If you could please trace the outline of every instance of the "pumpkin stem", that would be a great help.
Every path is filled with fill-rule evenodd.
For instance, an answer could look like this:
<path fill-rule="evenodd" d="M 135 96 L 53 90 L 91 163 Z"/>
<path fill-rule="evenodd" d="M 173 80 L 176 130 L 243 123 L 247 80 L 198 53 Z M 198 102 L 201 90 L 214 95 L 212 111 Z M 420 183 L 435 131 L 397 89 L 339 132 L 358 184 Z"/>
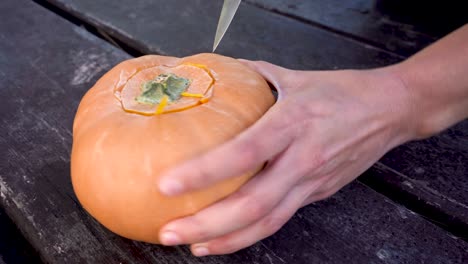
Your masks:
<path fill-rule="evenodd" d="M 141 92 L 139 96 L 135 98 L 136 101 L 143 104 L 149 104 L 153 105 L 161 103 L 165 97 L 171 102 L 179 100 L 190 85 L 191 81 L 190 80 L 176 75 L 171 73 L 166 74 L 161 74 L 154 79 L 146 82 L 142 84 L 141 88 Z"/>

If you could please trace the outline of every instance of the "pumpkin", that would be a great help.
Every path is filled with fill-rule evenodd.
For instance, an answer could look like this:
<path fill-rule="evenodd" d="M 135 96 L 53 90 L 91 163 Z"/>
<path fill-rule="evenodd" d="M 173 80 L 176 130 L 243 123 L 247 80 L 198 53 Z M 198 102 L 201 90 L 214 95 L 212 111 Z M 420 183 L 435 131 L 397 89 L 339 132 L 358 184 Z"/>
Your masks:
<path fill-rule="evenodd" d="M 274 104 L 274 98 L 268 85 L 261 76 L 233 58 L 212 54 L 199 54 L 183 58 L 150 55 L 124 61 L 105 74 L 85 95 L 79 105 L 73 125 L 73 144 L 71 156 L 71 174 L 73 187 L 77 197 L 84 209 L 99 222 L 113 232 L 130 239 L 152 243 L 159 243 L 158 234 L 161 227 L 171 220 L 193 214 L 234 192 L 259 170 L 253 171 L 200 190 L 169 198 L 158 191 L 157 182 L 163 172 L 189 159 L 196 157 L 234 137 L 258 120 Z"/>

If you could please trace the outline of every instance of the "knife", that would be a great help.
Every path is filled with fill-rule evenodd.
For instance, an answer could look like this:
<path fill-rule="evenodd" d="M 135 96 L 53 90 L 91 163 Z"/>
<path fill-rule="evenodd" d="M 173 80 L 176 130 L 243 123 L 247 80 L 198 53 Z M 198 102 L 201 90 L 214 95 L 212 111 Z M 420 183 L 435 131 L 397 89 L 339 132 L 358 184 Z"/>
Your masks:
<path fill-rule="evenodd" d="M 215 38 L 213 48 L 213 52 L 215 51 L 224 35 L 226 32 L 233 19 L 236 12 L 241 2 L 241 0 L 224 0 L 224 2 L 223 6 L 219 20 Z"/>

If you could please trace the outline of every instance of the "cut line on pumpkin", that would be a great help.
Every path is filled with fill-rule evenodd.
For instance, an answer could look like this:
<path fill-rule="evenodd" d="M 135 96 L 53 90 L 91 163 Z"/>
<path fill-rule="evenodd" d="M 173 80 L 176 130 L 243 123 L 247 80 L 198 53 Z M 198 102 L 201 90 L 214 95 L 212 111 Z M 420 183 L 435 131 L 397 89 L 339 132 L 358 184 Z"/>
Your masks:
<path fill-rule="evenodd" d="M 205 65 L 193 63 L 184 63 L 173 66 L 161 65 L 153 65 L 137 69 L 124 83 L 114 87 L 114 95 L 120 103 L 123 110 L 128 113 L 146 116 L 150 116 L 184 111 L 208 102 L 212 96 L 214 87 L 216 80 L 211 69 Z M 189 99 L 190 98 L 198 100 L 187 101 L 186 99 L 183 103 L 177 102 L 171 102 L 167 99 L 153 106 L 152 105 L 144 107 L 144 106 L 132 105 L 128 99 L 128 92 L 125 96 L 125 89 L 133 89 L 127 87 L 134 77 L 140 74 L 145 74 L 142 72 L 156 67 L 155 72 L 166 73 L 172 73 L 177 72 L 178 68 L 184 66 L 193 67 L 204 72 L 209 79 L 205 78 L 207 84 L 206 88 L 202 88 L 203 93 L 191 92 L 181 92 L 181 97 Z M 181 77 L 187 77 L 182 74 Z M 176 108 L 178 103 L 180 107 Z M 130 90 L 129 94 L 134 91 Z"/>

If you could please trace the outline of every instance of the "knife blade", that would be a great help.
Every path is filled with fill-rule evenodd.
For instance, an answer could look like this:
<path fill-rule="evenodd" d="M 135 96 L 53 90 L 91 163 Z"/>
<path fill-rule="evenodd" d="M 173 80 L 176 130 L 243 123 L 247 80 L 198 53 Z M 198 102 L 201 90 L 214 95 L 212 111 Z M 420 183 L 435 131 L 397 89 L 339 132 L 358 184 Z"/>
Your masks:
<path fill-rule="evenodd" d="M 215 51 L 225 34 L 234 17 L 235 14 L 241 2 L 241 0 L 224 0 L 223 8 L 222 9 L 218 24 L 215 38 L 213 48 L 213 52 Z"/>

